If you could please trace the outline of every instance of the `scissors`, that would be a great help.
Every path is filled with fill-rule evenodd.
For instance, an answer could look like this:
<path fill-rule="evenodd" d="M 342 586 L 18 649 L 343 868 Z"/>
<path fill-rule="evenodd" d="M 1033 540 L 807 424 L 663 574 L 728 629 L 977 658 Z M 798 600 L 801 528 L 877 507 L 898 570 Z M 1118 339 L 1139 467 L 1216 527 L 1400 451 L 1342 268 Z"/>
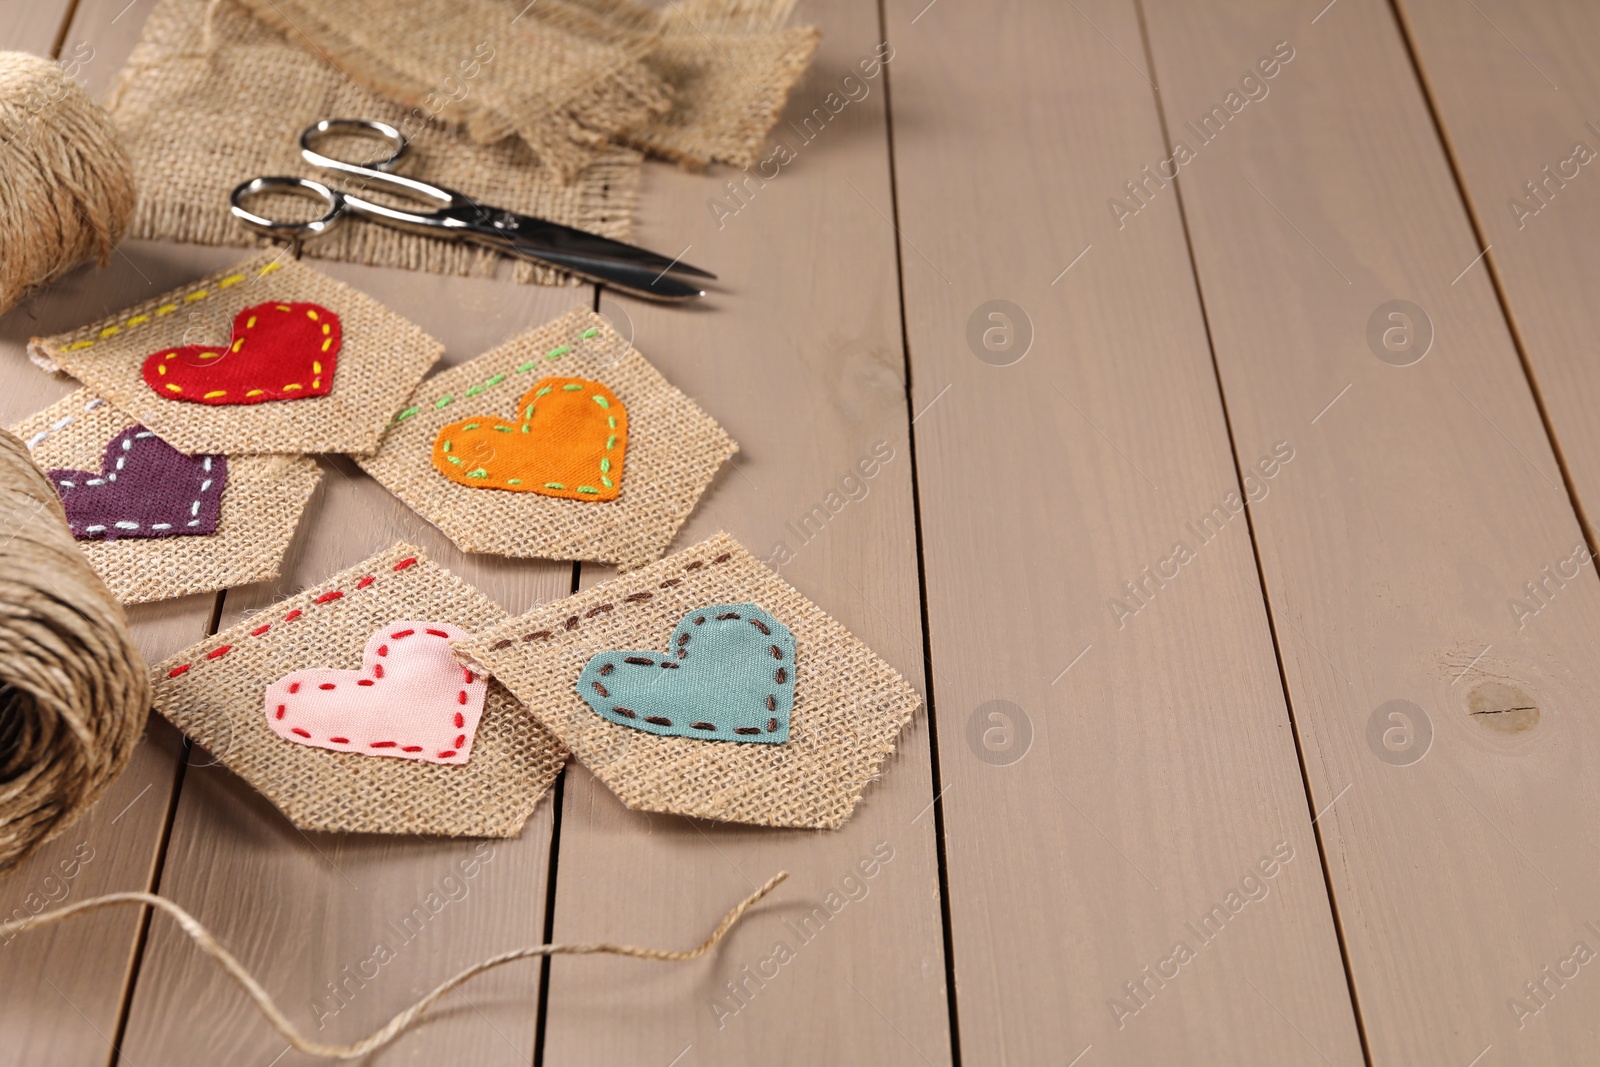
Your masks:
<path fill-rule="evenodd" d="M 371 187 L 440 205 L 433 211 L 408 211 L 377 203 L 308 178 L 289 176 L 261 176 L 237 185 L 229 196 L 232 214 L 254 230 L 273 236 L 323 234 L 349 213 L 404 230 L 431 236 L 473 241 L 507 254 L 525 257 L 637 296 L 664 301 L 681 301 L 705 296 L 700 287 L 672 276 L 676 273 L 714 279 L 710 272 L 647 250 L 556 223 L 483 204 L 462 193 L 394 173 L 407 154 L 408 140 L 398 129 L 383 122 L 357 119 L 326 119 L 307 127 L 300 135 L 301 156 L 315 167 L 355 177 Z M 323 201 L 328 209 L 320 218 L 303 222 L 273 220 L 246 209 L 244 201 L 264 192 L 287 192 Z M 387 157 L 362 166 L 321 154 L 315 147 L 329 133 L 356 133 L 383 139 L 392 150 Z"/>

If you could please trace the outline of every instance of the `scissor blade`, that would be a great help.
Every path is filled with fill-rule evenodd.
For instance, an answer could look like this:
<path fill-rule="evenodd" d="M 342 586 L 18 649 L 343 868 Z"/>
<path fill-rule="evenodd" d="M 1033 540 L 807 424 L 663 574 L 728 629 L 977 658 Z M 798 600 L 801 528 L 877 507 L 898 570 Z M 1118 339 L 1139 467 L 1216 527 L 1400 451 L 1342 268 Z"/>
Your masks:
<path fill-rule="evenodd" d="M 591 261 L 608 261 L 658 272 L 673 272 L 714 279 L 717 275 L 674 258 L 669 258 L 642 248 L 539 218 L 480 207 L 472 223 L 488 233 L 503 235 L 532 256 L 547 258 L 550 252 L 579 257 Z"/>

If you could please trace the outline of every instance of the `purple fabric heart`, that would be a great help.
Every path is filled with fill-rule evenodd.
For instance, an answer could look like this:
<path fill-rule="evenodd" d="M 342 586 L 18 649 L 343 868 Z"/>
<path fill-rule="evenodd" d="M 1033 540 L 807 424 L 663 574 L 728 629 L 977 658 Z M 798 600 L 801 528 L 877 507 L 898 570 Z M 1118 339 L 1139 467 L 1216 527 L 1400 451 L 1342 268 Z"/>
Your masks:
<path fill-rule="evenodd" d="M 221 496 L 226 483 L 227 459 L 220 455 L 184 455 L 139 424 L 118 433 L 107 445 L 101 473 L 57 468 L 47 472 L 62 500 L 73 536 L 80 540 L 113 540 L 120 537 L 158 537 L 215 534 L 218 522 Z"/>

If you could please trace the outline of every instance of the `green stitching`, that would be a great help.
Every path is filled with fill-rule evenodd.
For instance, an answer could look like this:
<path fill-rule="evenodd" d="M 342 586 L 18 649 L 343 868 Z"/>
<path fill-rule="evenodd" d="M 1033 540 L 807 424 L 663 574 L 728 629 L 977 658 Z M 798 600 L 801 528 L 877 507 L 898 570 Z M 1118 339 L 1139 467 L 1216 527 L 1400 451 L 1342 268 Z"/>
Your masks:
<path fill-rule="evenodd" d="M 535 392 L 536 399 L 552 392 L 552 387 L 547 386 Z"/>
<path fill-rule="evenodd" d="M 546 360 L 554 360 L 571 351 L 571 346 L 561 346 L 546 354 Z"/>
<path fill-rule="evenodd" d="M 453 397 L 447 393 L 435 402 L 436 409 L 442 409 L 453 401 Z"/>
<path fill-rule="evenodd" d="M 601 481 L 606 488 L 612 488 L 614 485 L 613 481 L 606 476 L 602 475 Z"/>
<path fill-rule="evenodd" d="M 497 425 L 491 428 L 498 432 L 510 433 L 514 432 L 509 426 L 501 425 Z"/>
<path fill-rule="evenodd" d="M 441 450 L 445 453 L 449 453 L 451 450 L 451 442 L 447 439 L 442 443 Z"/>
<path fill-rule="evenodd" d="M 608 416 L 608 422 L 609 428 L 615 430 L 617 427 L 617 425 L 615 416 Z"/>
<path fill-rule="evenodd" d="M 564 391 L 580 391 L 583 387 L 579 384 L 575 383 L 568 383 L 562 387 Z"/>
<path fill-rule="evenodd" d="M 614 434 L 609 436 L 605 449 L 608 451 L 614 448 L 618 437 Z"/>
<path fill-rule="evenodd" d="M 468 423 L 463 426 L 463 430 L 468 430 L 466 431 L 474 430 L 480 427 L 481 423 Z"/>
<path fill-rule="evenodd" d="M 536 361 L 528 361 L 515 368 L 515 373 L 524 373 L 531 369 L 536 365 Z"/>
<path fill-rule="evenodd" d="M 565 489 L 566 487 L 560 483 L 545 483 L 543 488 L 552 489 Z"/>
<path fill-rule="evenodd" d="M 398 413 L 394 420 L 396 424 L 404 420 L 417 414 L 419 410 L 417 407 L 410 407 Z"/>
<path fill-rule="evenodd" d="M 522 484 L 522 480 L 518 478 L 511 478 L 513 479 L 508 479 L 507 484 L 510 485 L 518 485 Z"/>
<path fill-rule="evenodd" d="M 588 339 L 596 335 L 600 332 L 598 328 L 591 328 L 580 335 L 584 339 Z"/>
<path fill-rule="evenodd" d="M 591 399 L 604 409 L 609 409 L 609 403 L 603 396 L 597 395 L 592 395 Z"/>
<path fill-rule="evenodd" d="M 484 479 L 488 476 L 487 471 L 483 468 L 479 468 L 472 471 L 466 472 L 466 477 L 478 479 Z"/>
<path fill-rule="evenodd" d="M 504 381 L 507 376 L 504 374 L 497 374 L 485 383 L 484 388 L 492 387 L 499 384 Z"/>
<path fill-rule="evenodd" d="M 464 395 L 470 397 L 483 392 L 486 386 L 482 385 L 478 385 L 469 388 L 466 390 Z"/>
<path fill-rule="evenodd" d="M 602 457 L 599 464 L 602 474 L 608 474 L 611 468 L 609 457 Z"/>
<path fill-rule="evenodd" d="M 579 486 L 576 491 L 581 493 L 598 494 L 599 490 L 590 486 Z"/>
<path fill-rule="evenodd" d="M 460 466 L 464 463 L 458 456 L 450 455 L 446 457 L 450 463 Z"/>

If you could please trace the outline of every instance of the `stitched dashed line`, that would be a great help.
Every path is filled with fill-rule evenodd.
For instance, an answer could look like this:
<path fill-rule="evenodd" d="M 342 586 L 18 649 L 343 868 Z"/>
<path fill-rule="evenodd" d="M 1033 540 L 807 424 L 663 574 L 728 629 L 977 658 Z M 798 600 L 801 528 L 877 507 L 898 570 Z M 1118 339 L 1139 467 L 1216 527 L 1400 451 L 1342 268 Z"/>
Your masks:
<path fill-rule="evenodd" d="M 617 416 L 609 413 L 606 417 L 609 430 L 603 450 L 606 454 L 613 452 L 619 439 Z M 605 455 L 598 460 L 599 480 L 606 489 L 613 489 L 615 484 L 610 475 L 613 465 L 610 455 Z M 452 442 L 447 438 L 440 443 L 440 449 L 448 462 L 458 467 L 465 467 L 465 462 L 461 457 L 451 454 Z M 535 403 L 529 403 L 521 413 L 521 433 L 529 433 L 535 410 Z M 468 389 L 463 396 L 472 396 L 502 381 L 506 376 L 502 374 L 490 379 L 488 383 Z M 604 395 L 591 394 L 590 399 L 603 410 L 609 411 L 611 403 Z M 483 466 L 464 473 L 466 478 L 487 479 L 490 475 Z M 590 485 L 579 485 L 572 490 L 581 494 L 598 496 L 602 491 Z M 506 433 L 515 433 L 511 426 L 491 418 L 492 429 Z M 568 486 L 558 482 L 546 482 L 542 488 L 554 490 L 567 490 Z M 534 401 L 555 391 L 553 385 L 536 390 Z M 561 386 L 563 391 L 575 392 L 583 390 L 582 384 L 568 383 Z M 482 424 L 475 422 L 462 425 L 462 431 L 478 430 Z M 453 399 L 447 395 L 435 403 L 435 408 L 442 408 Z M 523 480 L 516 478 L 509 478 L 506 485 L 521 485 Z M 554 351 L 550 357 L 570 350 L 570 345 Z"/>
<path fill-rule="evenodd" d="M 644 603 L 655 595 L 646 591 L 627 595 L 621 601 L 623 605 Z M 547 629 L 523 635 L 520 641 L 547 640 L 552 636 L 552 631 Z M 618 605 L 608 602 L 597 606 L 585 614 L 584 618 L 592 618 L 596 615 L 612 611 Z M 564 627 L 568 631 L 576 629 L 580 621 L 579 616 L 574 615 L 565 620 Z M 512 645 L 512 639 L 504 639 L 491 646 L 489 651 L 499 651 Z M 674 578 L 661 581 L 657 587 L 664 589 L 680 584 L 682 579 Z M 725 552 L 709 561 L 713 564 L 723 564 L 731 559 L 731 553 Z M 705 561 L 695 561 L 684 566 L 683 571 L 694 571 L 706 566 Z M 771 632 L 754 620 L 750 620 L 766 633 Z M 685 634 L 679 645 L 687 639 Z"/>
<path fill-rule="evenodd" d="M 501 372 L 483 383 L 470 387 L 462 393 L 462 398 L 474 397 L 507 380 L 511 376 Z M 562 345 L 544 354 L 543 360 L 547 362 L 555 360 L 572 351 L 572 345 Z M 392 424 L 397 424 L 419 413 L 422 406 L 413 406 L 402 410 L 395 416 Z M 457 399 L 453 394 L 445 394 L 433 402 L 435 410 L 442 410 Z M 514 374 L 524 374 L 540 364 L 539 358 L 526 361 L 514 369 Z M 601 331 L 597 328 L 591 328 L 580 334 L 580 339 L 587 340 L 595 336 Z M 603 399 L 596 397 L 595 401 L 603 407 L 608 406 Z"/>
<path fill-rule="evenodd" d="M 116 481 L 118 473 L 124 469 L 133 441 L 156 436 L 153 432 L 146 430 L 135 434 L 132 438 L 122 440 L 121 449 L 125 453 L 117 458 L 114 470 L 103 477 L 86 479 L 83 483 L 85 487 L 97 486 Z M 198 513 L 202 501 L 198 498 L 192 502 L 190 510 L 191 518 L 185 524 L 187 528 L 202 525 Z M 123 519 L 112 524 L 117 530 L 132 531 L 141 529 L 141 523 Z M 84 533 L 104 533 L 108 527 L 104 524 L 95 524 L 83 527 Z M 207 476 L 201 484 L 197 492 L 205 494 L 212 487 L 214 480 Z M 212 455 L 202 457 L 203 471 L 209 475 L 212 469 Z M 71 489 L 77 487 L 75 482 L 62 480 L 55 483 L 59 489 Z M 167 530 L 172 528 L 172 523 L 150 523 L 151 530 Z"/>
<path fill-rule="evenodd" d="M 345 592 L 335 590 L 323 594 L 314 600 L 314 604 L 325 604 L 343 597 Z M 223 645 L 206 653 L 204 658 L 209 660 L 223 657 L 236 646 Z M 169 680 L 183 675 L 193 667 L 194 663 L 185 663 L 168 671 L 166 676 Z M 392 569 L 396 572 L 404 571 L 418 562 L 418 557 L 408 557 L 395 564 Z M 265 635 L 271 630 L 273 624 L 269 623 L 260 626 L 250 632 L 248 636 L 257 637 Z M 293 609 L 284 616 L 282 623 L 290 622 L 303 616 L 305 612 L 301 609 Z M 365 588 L 376 580 L 375 575 L 366 575 L 357 584 L 356 589 Z M 380 666 L 375 676 L 382 677 Z M 298 683 L 289 690 L 294 693 Z M 404 631 L 404 635 L 413 631 Z M 380 650 L 380 654 L 385 654 L 384 650 Z"/>
<path fill-rule="evenodd" d="M 99 331 L 95 339 L 84 339 L 65 346 L 64 351 L 71 352 L 91 347 L 99 340 L 106 340 L 122 332 L 148 323 L 154 319 L 166 316 L 177 310 L 182 305 L 196 302 L 212 295 L 212 290 L 202 288 L 187 293 L 178 301 L 166 303 L 158 307 L 151 313 L 132 316 L 122 322 L 106 326 Z M 245 274 L 232 274 L 215 283 L 218 290 L 227 289 L 245 280 Z M 268 264 L 258 272 L 257 277 L 261 277 L 280 268 L 281 262 L 275 261 Z"/>
<path fill-rule="evenodd" d="M 46 430 L 39 431 L 28 440 L 27 446 L 30 451 L 46 440 L 54 433 L 65 428 L 77 419 L 77 415 L 63 416 L 55 422 Z M 105 399 L 95 398 L 87 402 L 83 409 L 83 413 L 88 413 L 106 404 Z"/>

